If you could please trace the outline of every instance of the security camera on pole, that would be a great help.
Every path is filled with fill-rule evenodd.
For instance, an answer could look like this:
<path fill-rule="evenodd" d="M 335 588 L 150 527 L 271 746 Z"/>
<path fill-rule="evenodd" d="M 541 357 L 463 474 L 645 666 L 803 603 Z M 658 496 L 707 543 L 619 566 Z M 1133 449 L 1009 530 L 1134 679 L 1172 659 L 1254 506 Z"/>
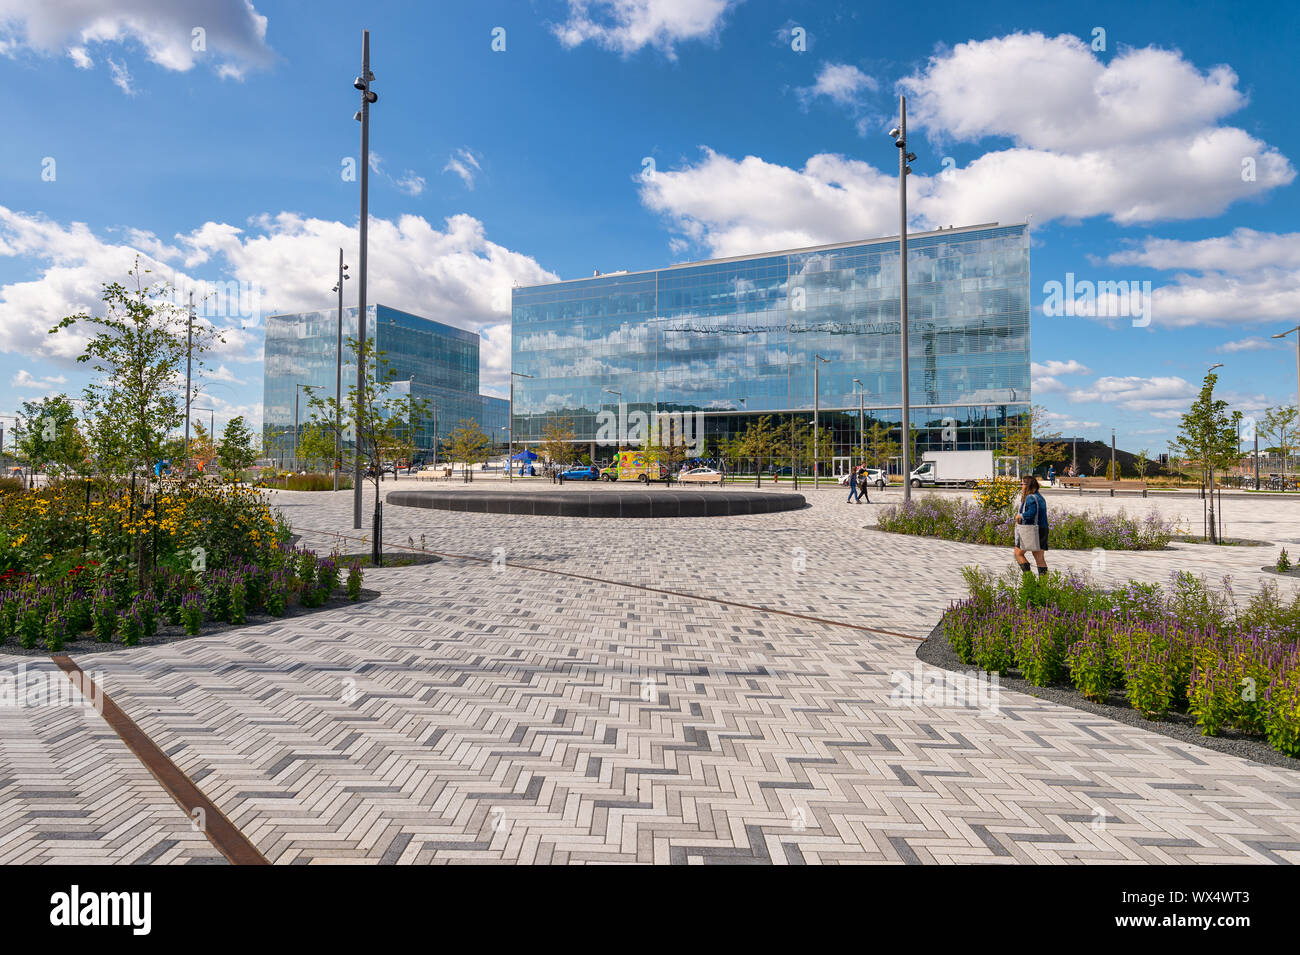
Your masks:
<path fill-rule="evenodd" d="M 360 191 L 360 245 L 359 254 L 357 390 L 359 401 L 366 393 L 366 364 L 364 357 L 366 334 L 368 239 L 368 192 L 369 110 L 379 97 L 369 88 L 375 77 L 370 68 L 369 30 L 363 30 L 363 61 L 361 74 L 354 79 L 354 88 L 361 92 L 361 108 L 353 115 L 361 124 Z M 354 479 L 354 530 L 362 527 L 362 507 L 363 479 L 360 448 L 361 432 L 354 421 L 354 439 L 356 447 Z M 374 540 L 376 556 L 378 552 L 380 527 L 380 505 L 376 489 Z"/>
<path fill-rule="evenodd" d="M 899 125 L 889 132 L 899 150 L 900 253 L 900 334 L 901 356 L 901 457 L 904 501 L 910 501 L 911 493 L 910 401 L 909 384 L 907 259 L 907 187 L 906 176 L 912 172 L 909 162 L 916 160 L 915 154 L 907 150 L 906 104 L 905 97 L 900 95 Z"/>
<path fill-rule="evenodd" d="M 336 365 L 335 413 L 335 450 L 334 473 L 334 491 L 339 490 L 342 461 L 341 434 L 341 375 L 343 336 L 343 294 L 344 282 L 352 277 L 347 274 L 348 265 L 343 263 L 343 249 L 339 248 L 339 263 L 338 280 L 333 290 L 338 294 L 337 319 Z"/>

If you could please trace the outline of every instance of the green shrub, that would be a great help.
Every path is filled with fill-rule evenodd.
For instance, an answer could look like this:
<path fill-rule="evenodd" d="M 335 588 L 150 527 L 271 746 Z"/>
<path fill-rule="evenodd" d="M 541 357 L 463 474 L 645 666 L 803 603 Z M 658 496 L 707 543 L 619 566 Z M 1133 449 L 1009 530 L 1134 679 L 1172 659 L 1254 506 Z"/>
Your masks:
<path fill-rule="evenodd" d="M 1018 618 L 1013 638 L 1015 655 L 1020 671 L 1028 683 L 1038 686 L 1048 686 L 1060 680 L 1064 674 L 1065 664 L 1065 624 L 1056 613 L 1050 611 L 1042 613 L 1026 613 Z"/>
<path fill-rule="evenodd" d="M 1118 680 L 1107 643 L 1107 631 L 1101 626 L 1089 626 L 1083 637 L 1071 644 L 1067 656 L 1071 679 L 1074 685 L 1087 700 L 1099 703 L 1107 701 L 1110 693 Z"/>
<path fill-rule="evenodd" d="M 1291 567 L 1291 562 L 1286 548 L 1283 547 L 1280 554 L 1277 559 L 1276 566 L 1276 570 L 1280 573 L 1287 573 Z"/>
<path fill-rule="evenodd" d="M 202 598 L 197 589 L 192 589 L 185 593 L 180 602 L 180 615 L 181 623 L 186 633 L 192 636 L 198 635 L 201 629 L 204 613 Z"/>
<path fill-rule="evenodd" d="M 19 613 L 17 624 L 20 645 L 25 649 L 33 649 L 44 634 L 43 613 L 39 602 L 33 598 L 28 598 Z"/>
<path fill-rule="evenodd" d="M 349 567 L 346 583 L 346 594 L 349 600 L 355 602 L 360 599 L 363 579 L 363 574 L 359 561 L 353 561 Z"/>
<path fill-rule="evenodd" d="M 1118 630 L 1116 644 L 1125 679 L 1126 691 L 1130 703 L 1145 719 L 1156 720 L 1166 715 L 1175 700 L 1176 673 L 1169 644 L 1162 635 L 1140 627 Z"/>
<path fill-rule="evenodd" d="M 1290 672 L 1278 678 L 1269 689 L 1269 695 L 1266 707 L 1265 730 L 1267 738 L 1273 747 L 1287 756 L 1300 757 L 1300 668 L 1293 667 Z"/>
<path fill-rule="evenodd" d="M 977 628 L 972 635 L 972 655 L 976 664 L 986 671 L 1004 675 L 1016 663 L 1011 638 L 1013 618 L 1001 617 L 984 621 L 983 625 Z"/>

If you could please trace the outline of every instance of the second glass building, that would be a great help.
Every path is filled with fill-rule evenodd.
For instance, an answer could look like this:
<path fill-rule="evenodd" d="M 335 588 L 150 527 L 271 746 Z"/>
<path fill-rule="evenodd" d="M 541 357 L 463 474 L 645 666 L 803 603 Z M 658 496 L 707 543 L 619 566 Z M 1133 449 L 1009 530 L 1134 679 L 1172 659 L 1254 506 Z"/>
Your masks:
<path fill-rule="evenodd" d="M 532 378 L 516 378 L 514 401 L 515 441 L 527 445 L 540 443 L 546 422 L 566 419 L 594 460 L 613 453 L 600 427 L 611 415 L 693 413 L 703 416 L 706 450 L 745 429 L 749 418 L 762 414 L 809 415 L 814 411 L 814 361 L 821 356 L 818 397 L 821 424 L 832 432 L 837 471 L 846 463 L 862 428 L 881 421 L 901 437 L 901 380 L 897 237 L 678 265 L 654 271 L 616 273 L 513 290 L 512 306 L 512 368 Z M 910 403 L 918 451 L 997 448 L 1011 419 L 1026 412 L 1030 402 L 1029 234 L 1026 224 L 993 224 L 908 235 Z"/>

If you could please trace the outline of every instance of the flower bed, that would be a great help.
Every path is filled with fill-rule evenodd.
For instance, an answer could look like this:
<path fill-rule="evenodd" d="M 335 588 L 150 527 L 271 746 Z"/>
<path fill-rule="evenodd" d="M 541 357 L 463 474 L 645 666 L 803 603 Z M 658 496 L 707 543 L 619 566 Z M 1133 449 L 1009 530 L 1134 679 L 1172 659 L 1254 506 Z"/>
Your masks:
<path fill-rule="evenodd" d="M 876 518 L 879 530 L 974 543 L 1013 547 L 1015 515 L 996 507 L 987 507 L 959 498 L 928 495 L 917 499 L 883 507 Z M 1141 519 L 1131 517 L 1123 511 L 1113 514 L 1097 512 L 1058 512 L 1050 513 L 1051 529 L 1050 544 L 1053 549 L 1093 549 L 1154 550 L 1166 547 L 1176 532 L 1176 526 L 1153 512 Z"/>
<path fill-rule="evenodd" d="M 89 632 L 97 642 L 133 645 L 156 633 L 161 620 L 197 635 L 206 622 L 243 623 L 250 612 L 282 616 L 290 606 L 317 607 L 342 588 L 353 601 L 360 597 L 363 570 L 353 561 L 344 583 L 338 560 L 289 546 L 289 528 L 254 489 L 200 482 L 155 488 L 143 484 L 86 480 L 60 483 L 34 491 L 10 489 L 0 494 L 0 647 L 12 640 L 27 651 L 39 647 L 54 652 Z"/>
<path fill-rule="evenodd" d="M 953 605 L 943 616 L 942 631 L 959 660 L 999 674 L 1015 672 L 1037 687 L 1068 683 L 1089 701 L 1104 702 L 1117 690 L 1144 719 L 1160 720 L 1172 712 L 1186 712 L 1208 737 L 1230 728 L 1248 736 L 1262 737 L 1283 755 L 1300 758 L 1300 594 L 1283 599 L 1276 587 L 1268 584 L 1243 607 L 1238 605 L 1227 580 L 1220 591 L 1188 573 L 1175 574 L 1169 587 L 1132 582 L 1120 589 L 1103 589 L 1075 573 L 1037 578 L 1012 572 L 1000 579 L 972 568 L 965 568 L 971 598 Z"/>
<path fill-rule="evenodd" d="M 252 613 L 281 617 L 292 607 L 315 608 L 339 593 L 354 601 L 360 599 L 364 572 L 356 561 L 345 572 L 332 557 L 321 558 L 311 551 L 275 545 L 261 564 L 247 564 L 201 572 L 166 569 L 146 575 L 142 584 L 130 570 L 112 570 L 97 566 L 74 567 L 58 580 L 8 570 L 0 575 L 0 648 L 12 641 L 25 650 L 42 648 L 50 652 L 60 652 L 66 644 L 87 636 L 99 643 L 117 643 L 130 647 L 155 634 L 163 623 L 181 627 L 190 637 L 201 633 L 205 623 L 243 624 Z"/>

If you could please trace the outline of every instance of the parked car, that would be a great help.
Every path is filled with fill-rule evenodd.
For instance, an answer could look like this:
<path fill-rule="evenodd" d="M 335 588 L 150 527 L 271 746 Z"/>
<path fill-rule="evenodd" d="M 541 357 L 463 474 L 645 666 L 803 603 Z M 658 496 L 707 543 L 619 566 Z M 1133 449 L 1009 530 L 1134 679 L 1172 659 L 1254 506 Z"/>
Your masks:
<path fill-rule="evenodd" d="M 714 483 L 721 484 L 723 476 L 721 472 L 709 467 L 697 467 L 681 471 L 677 478 L 682 483 Z"/>
<path fill-rule="evenodd" d="M 870 485 L 874 485 L 881 490 L 889 483 L 887 475 L 883 469 L 877 468 L 867 468 L 865 471 L 866 483 Z M 847 486 L 849 476 L 847 473 L 842 475 L 838 479 L 838 483 L 842 486 Z"/>
<path fill-rule="evenodd" d="M 564 471 L 561 475 L 562 479 L 566 481 L 575 480 L 589 480 L 594 481 L 599 480 L 600 476 L 599 468 L 592 466 L 574 466 Z"/>

